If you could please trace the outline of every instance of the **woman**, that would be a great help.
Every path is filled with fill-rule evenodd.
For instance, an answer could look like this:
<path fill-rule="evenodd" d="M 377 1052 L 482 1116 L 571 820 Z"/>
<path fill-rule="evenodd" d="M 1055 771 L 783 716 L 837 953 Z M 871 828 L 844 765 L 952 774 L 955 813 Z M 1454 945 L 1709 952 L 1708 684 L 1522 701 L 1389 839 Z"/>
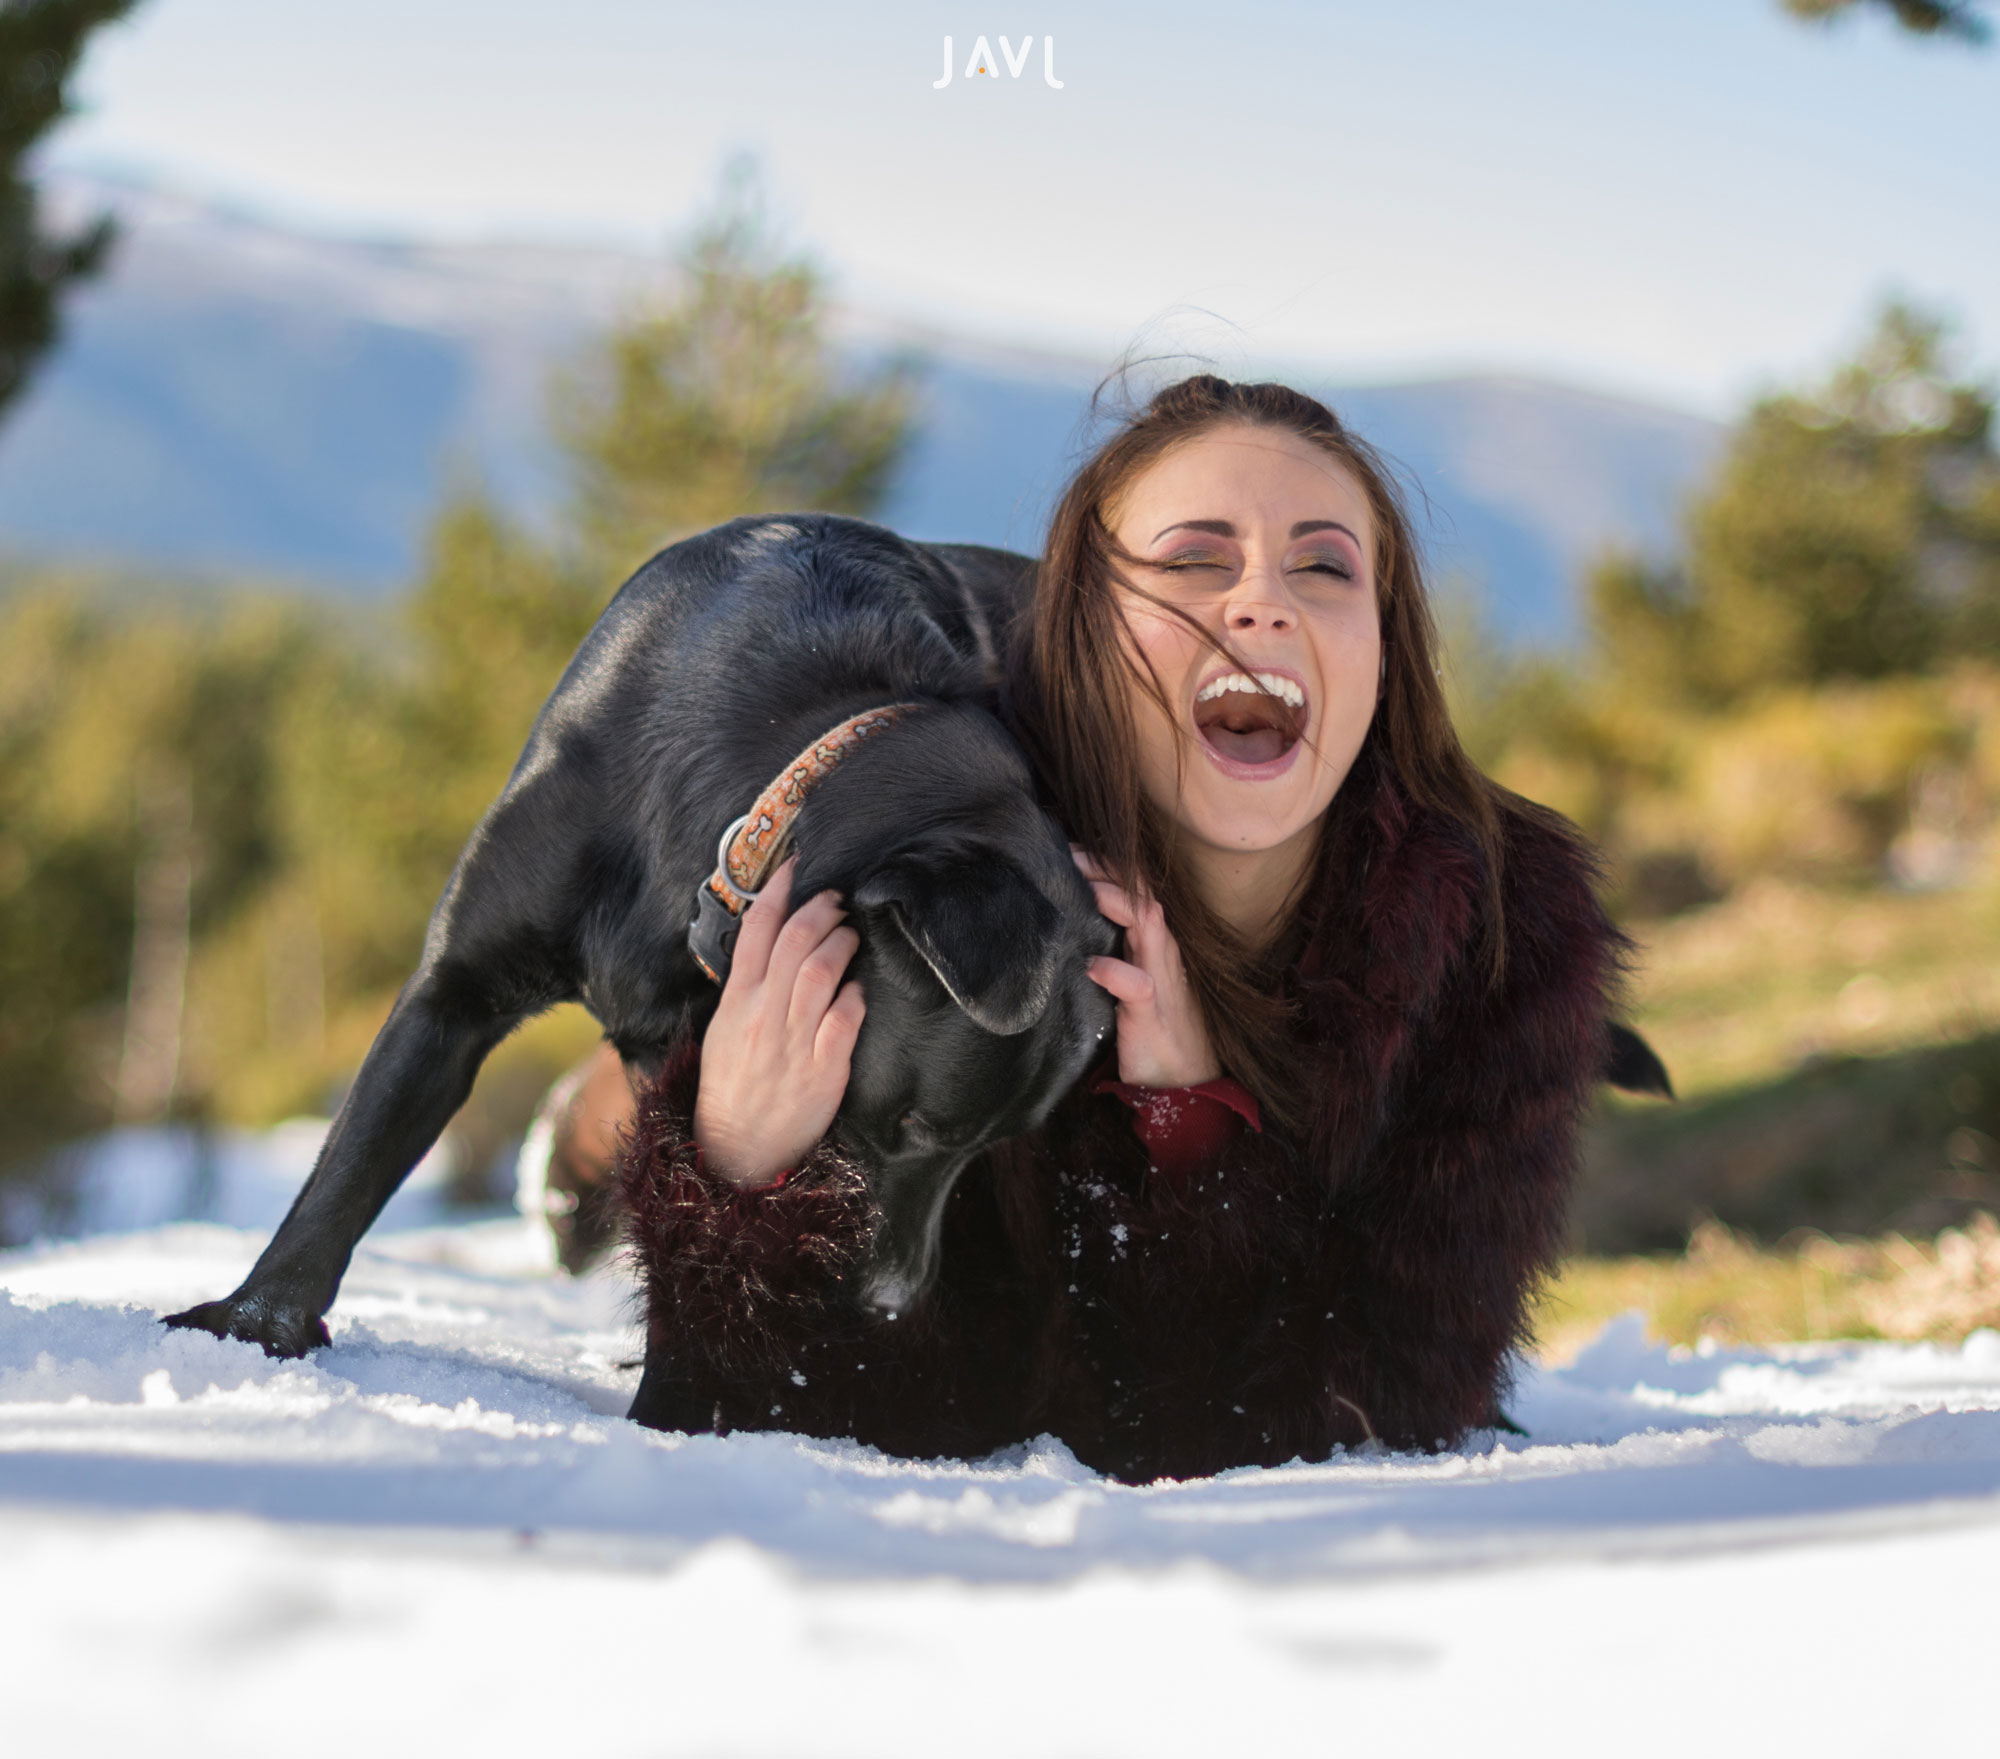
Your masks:
<path fill-rule="evenodd" d="M 949 1200 L 938 1285 L 921 1309 L 892 1321 L 861 1318 L 844 1295 L 869 1225 L 858 1171 L 828 1136 L 865 1004 L 843 971 L 858 942 L 829 894 L 792 913 L 783 876 L 747 915 L 728 983 L 707 1033 L 643 1099 L 620 1181 L 647 1302 L 650 1365 L 634 1416 L 665 1426 L 773 1428 L 862 1439 L 896 1453 L 975 1455 L 1046 1431 L 1092 1467 L 1132 1481 L 1322 1456 L 1345 1444 L 1441 1447 L 1494 1420 L 1532 1287 L 1560 1247 L 1578 1121 L 1597 1072 L 1622 943 L 1594 899 L 1592 858 L 1565 823 L 1489 784 L 1466 759 L 1447 720 L 1413 534 L 1386 471 L 1325 407 L 1294 391 L 1198 376 L 1165 390 L 1082 469 L 1060 504 L 1012 668 L 1011 711 L 1106 916 L 1125 930 L 1124 957 L 1096 959 L 1090 974 L 1117 1002 L 1115 1062 L 1080 1084 L 1043 1127 L 976 1162 Z"/>

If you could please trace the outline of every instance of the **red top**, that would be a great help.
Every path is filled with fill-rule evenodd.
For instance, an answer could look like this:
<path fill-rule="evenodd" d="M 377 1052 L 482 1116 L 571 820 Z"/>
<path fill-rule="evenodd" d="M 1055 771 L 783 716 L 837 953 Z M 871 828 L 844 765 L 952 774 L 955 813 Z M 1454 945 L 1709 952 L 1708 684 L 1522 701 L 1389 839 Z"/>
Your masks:
<path fill-rule="evenodd" d="M 1107 1075 L 1094 1083 L 1090 1091 L 1114 1096 L 1130 1108 L 1134 1131 L 1145 1148 L 1154 1170 L 1174 1180 L 1187 1179 L 1215 1164 L 1244 1125 L 1262 1133 L 1258 1102 L 1238 1083 L 1227 1076 L 1184 1088 L 1155 1088 L 1126 1083 Z"/>

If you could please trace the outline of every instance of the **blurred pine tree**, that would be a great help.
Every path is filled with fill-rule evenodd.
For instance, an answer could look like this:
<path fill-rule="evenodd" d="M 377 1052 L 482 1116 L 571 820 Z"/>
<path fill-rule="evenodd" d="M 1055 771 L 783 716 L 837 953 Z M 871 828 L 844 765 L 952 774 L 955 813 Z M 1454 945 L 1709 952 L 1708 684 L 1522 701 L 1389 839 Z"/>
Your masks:
<path fill-rule="evenodd" d="M 556 425 L 575 467 L 577 535 L 604 567 L 621 576 L 665 544 L 740 514 L 808 509 L 865 514 L 880 504 L 910 433 L 915 378 L 910 362 L 894 359 L 864 374 L 843 373 L 828 339 L 822 279 L 811 263 L 781 251 L 762 205 L 753 171 L 741 160 L 726 172 L 717 204 L 682 256 L 672 295 L 615 327 L 559 388 Z"/>
<path fill-rule="evenodd" d="M 282 870 L 286 854 L 284 782 L 272 735 L 286 702 L 325 647 L 297 608 L 247 602 L 206 618 L 171 610 L 114 611 L 72 587 L 19 591 L 0 607 L 0 1162 L 113 1116 L 138 1122 L 207 1112 L 218 1068 L 231 1053 L 197 1016 L 202 947 L 226 935 Z"/>
<path fill-rule="evenodd" d="M 97 272 L 113 239 L 114 224 L 103 215 L 68 234 L 45 229 L 36 189 L 25 174 L 26 160 L 43 135 L 72 110 L 67 85 L 92 31 L 130 12 L 133 0 L 5 0 L 0 5 L 0 412 L 23 390 L 36 363 L 58 337 L 60 298 L 70 285 Z"/>
<path fill-rule="evenodd" d="M 1670 912 L 1710 900 L 1763 874 L 1831 884 L 1869 884 L 1900 875 L 1973 873 L 1987 824 L 2000 820 L 2000 781 L 1985 756 L 1996 734 L 1991 683 L 2000 679 L 2000 454 L 1994 446 L 1994 394 L 1958 371 L 1943 322 L 1896 303 L 1884 308 L 1860 349 L 1816 386 L 1764 397 L 1747 412 L 1709 485 L 1687 510 L 1683 556 L 1668 565 L 1616 553 L 1599 559 L 1585 580 L 1591 647 L 1581 656 L 1487 655 L 1466 674 L 1461 720 L 1480 759 L 1502 782 L 1575 818 L 1611 855 L 1621 905 L 1638 913 Z M 1936 847 L 1920 862 L 1909 835 Z"/>
<path fill-rule="evenodd" d="M 1665 572 L 1616 556 L 1599 565 L 1588 584 L 1591 629 L 1604 664 L 1620 686 L 1659 700 L 1714 710 L 1762 691 L 1924 672 L 1951 658 L 2000 657 L 2000 454 L 1994 449 L 1992 392 L 1954 378 L 1943 322 L 1892 303 L 1860 351 L 1819 388 L 1761 399 L 1741 424 L 1712 487 L 1692 506 L 1685 568 Z"/>
<path fill-rule="evenodd" d="M 1979 8 L 1978 0 L 1781 0 L 1785 10 L 1793 16 L 1815 22 L 1828 22 L 1866 5 L 1888 13 L 1900 27 L 1917 35 L 1949 35 L 1970 43 L 1984 43 L 1990 38 L 1990 27 Z"/>

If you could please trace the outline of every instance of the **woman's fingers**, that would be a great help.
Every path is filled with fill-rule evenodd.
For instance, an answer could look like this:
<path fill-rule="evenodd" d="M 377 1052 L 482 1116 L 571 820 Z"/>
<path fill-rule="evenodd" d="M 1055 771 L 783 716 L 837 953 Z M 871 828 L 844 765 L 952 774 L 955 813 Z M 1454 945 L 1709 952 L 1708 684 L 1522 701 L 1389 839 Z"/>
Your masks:
<path fill-rule="evenodd" d="M 1086 975 L 1122 1003 L 1142 1008 L 1153 1002 L 1157 994 L 1157 985 L 1152 976 L 1139 966 L 1107 956 L 1098 956 L 1091 959 L 1086 968 Z"/>
<path fill-rule="evenodd" d="M 729 978 L 734 981 L 740 974 L 743 984 L 753 985 L 764 981 L 775 944 L 785 924 L 796 858 L 789 858 L 773 872 L 742 918 L 731 959 Z"/>
<path fill-rule="evenodd" d="M 1136 923 L 1138 912 L 1128 893 L 1113 882 L 1106 880 L 1094 880 L 1090 884 L 1099 913 L 1121 928 L 1132 928 Z"/>
<path fill-rule="evenodd" d="M 1102 870 L 1082 852 L 1073 850 L 1079 870 L 1090 880 L 1102 915 L 1125 930 L 1125 958 L 1097 956 L 1086 967 L 1088 977 L 1116 1000 L 1119 1079 L 1150 1086 L 1184 1086 L 1213 1078 L 1218 1072 L 1198 1003 L 1191 992 L 1178 945 L 1166 924 L 1162 907 L 1150 895 L 1097 876 Z"/>
<path fill-rule="evenodd" d="M 1126 887 L 1095 857 L 1071 844 L 1072 858 L 1080 873 L 1100 895 L 1108 890 L 1136 903 L 1145 899 L 1143 890 Z"/>
<path fill-rule="evenodd" d="M 814 1039 L 813 1052 L 815 1063 L 831 1074 L 837 1066 L 842 1078 L 841 1087 L 844 1093 L 845 1077 L 866 1011 L 865 999 L 859 983 L 850 981 L 843 986 L 820 1020 Z"/>
<path fill-rule="evenodd" d="M 1101 911 L 1108 900 L 1122 910 L 1129 911 L 1136 908 L 1137 901 L 1132 891 L 1120 884 L 1108 870 L 1093 856 L 1072 843 L 1071 850 L 1073 861 L 1096 895 Z M 1114 915 L 1113 920 L 1121 920 Z"/>
<path fill-rule="evenodd" d="M 830 928 L 801 962 L 790 996 L 787 1022 L 794 1031 L 815 1032 L 841 985 L 841 980 L 859 945 L 859 936 L 854 929 L 843 924 Z"/>
<path fill-rule="evenodd" d="M 1092 882 L 1099 913 L 1127 933 L 1127 950 L 1140 965 L 1152 970 L 1162 969 L 1177 962 L 1177 947 L 1166 927 L 1163 909 L 1150 898 L 1134 896 L 1127 890 L 1107 881 Z"/>
<path fill-rule="evenodd" d="M 1142 888 L 1129 887 L 1112 878 L 1092 856 L 1072 845 L 1072 855 L 1079 871 L 1091 886 L 1100 913 L 1120 927 L 1148 929 L 1164 925 L 1164 914 L 1160 905 Z"/>
<path fill-rule="evenodd" d="M 764 981 L 782 1001 L 781 1013 L 798 984 L 801 970 L 844 916 L 838 895 L 830 891 L 819 894 L 799 905 L 780 930 L 773 945 Z"/>

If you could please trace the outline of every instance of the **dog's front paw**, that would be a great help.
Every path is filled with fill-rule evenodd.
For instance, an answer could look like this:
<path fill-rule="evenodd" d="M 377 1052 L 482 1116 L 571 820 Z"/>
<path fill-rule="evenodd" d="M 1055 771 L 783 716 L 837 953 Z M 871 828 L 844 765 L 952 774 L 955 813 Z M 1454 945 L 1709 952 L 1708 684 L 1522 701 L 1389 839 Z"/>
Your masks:
<path fill-rule="evenodd" d="M 304 1306 L 278 1302 L 243 1290 L 225 1299 L 203 1303 L 182 1312 L 166 1316 L 161 1323 L 171 1327 L 204 1330 L 220 1338 L 231 1338 L 258 1344 L 268 1356 L 295 1359 L 331 1342 L 323 1317 Z"/>

